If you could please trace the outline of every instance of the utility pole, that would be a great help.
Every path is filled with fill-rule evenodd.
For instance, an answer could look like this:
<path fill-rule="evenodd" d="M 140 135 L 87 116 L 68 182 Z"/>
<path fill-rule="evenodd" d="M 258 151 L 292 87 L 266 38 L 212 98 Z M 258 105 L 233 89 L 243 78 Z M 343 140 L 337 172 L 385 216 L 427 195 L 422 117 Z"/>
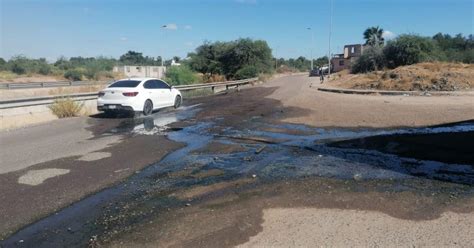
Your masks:
<path fill-rule="evenodd" d="M 164 31 L 167 27 L 167 25 L 163 25 L 161 28 L 162 32 L 162 41 L 164 40 L 164 36 L 165 32 Z M 165 49 L 161 48 L 162 52 L 161 59 L 161 67 L 165 66 L 164 65 L 164 61 L 163 50 Z"/>
<path fill-rule="evenodd" d="M 332 24 L 333 6 L 333 0 L 330 0 L 330 19 L 329 36 L 329 43 L 328 60 L 328 78 L 330 78 L 331 70 L 331 55 L 332 57 L 331 50 L 331 40 L 332 28 Z"/>
<path fill-rule="evenodd" d="M 314 64 L 313 54 L 314 38 L 314 30 L 310 27 L 309 27 L 306 29 L 311 31 L 311 45 L 310 43 L 311 51 L 311 56 L 310 54 L 311 58 L 310 58 L 311 60 L 311 70 L 315 69 L 314 68 L 313 64 Z"/>

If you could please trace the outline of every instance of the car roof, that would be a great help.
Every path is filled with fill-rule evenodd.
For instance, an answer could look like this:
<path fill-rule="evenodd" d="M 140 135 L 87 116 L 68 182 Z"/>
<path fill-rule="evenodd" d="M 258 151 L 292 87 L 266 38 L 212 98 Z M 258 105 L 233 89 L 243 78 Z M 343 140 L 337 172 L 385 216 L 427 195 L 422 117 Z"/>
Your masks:
<path fill-rule="evenodd" d="M 159 80 L 161 79 L 148 77 L 142 78 L 135 77 L 132 77 L 128 78 L 123 78 L 116 81 L 131 80 L 144 82 L 143 81 L 154 79 L 155 80 Z M 162 79 L 161 81 L 163 81 Z"/>

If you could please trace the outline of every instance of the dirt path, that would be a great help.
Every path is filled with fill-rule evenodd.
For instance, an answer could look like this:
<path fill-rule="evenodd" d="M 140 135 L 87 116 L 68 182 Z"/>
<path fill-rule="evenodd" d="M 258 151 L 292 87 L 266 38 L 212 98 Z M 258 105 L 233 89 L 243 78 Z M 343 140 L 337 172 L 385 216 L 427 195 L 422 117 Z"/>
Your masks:
<path fill-rule="evenodd" d="M 283 121 L 315 126 L 344 127 L 389 127 L 434 125 L 474 119 L 474 96 L 429 96 L 431 97 L 352 95 L 321 92 L 316 89 L 319 83 L 319 79 L 305 76 L 296 76 L 276 79 L 264 87 L 278 87 L 268 98 L 281 101 L 283 106 L 300 108 L 310 111 L 303 116 L 287 117 Z"/>

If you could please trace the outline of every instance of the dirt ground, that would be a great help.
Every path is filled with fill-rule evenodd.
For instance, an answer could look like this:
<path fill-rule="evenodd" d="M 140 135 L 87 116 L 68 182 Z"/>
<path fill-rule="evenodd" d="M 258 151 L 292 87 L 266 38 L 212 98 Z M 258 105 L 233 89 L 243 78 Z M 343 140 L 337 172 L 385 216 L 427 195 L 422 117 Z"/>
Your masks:
<path fill-rule="evenodd" d="M 474 65 L 470 64 L 449 63 L 435 62 L 427 62 L 406 66 L 402 66 L 392 70 L 377 71 L 364 74 L 350 74 L 346 71 L 339 72 L 335 75 L 335 79 L 328 82 L 327 86 L 350 89 L 390 90 L 405 91 L 465 91 L 474 89 Z"/>

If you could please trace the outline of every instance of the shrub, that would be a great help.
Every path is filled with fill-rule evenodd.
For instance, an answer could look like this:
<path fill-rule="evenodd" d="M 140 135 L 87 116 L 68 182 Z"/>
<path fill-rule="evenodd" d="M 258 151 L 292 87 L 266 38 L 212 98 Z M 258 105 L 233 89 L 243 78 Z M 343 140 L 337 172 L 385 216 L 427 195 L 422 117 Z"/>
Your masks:
<path fill-rule="evenodd" d="M 171 66 L 171 67 L 167 69 L 166 74 L 165 81 L 166 81 L 172 85 L 180 85 L 191 84 L 199 82 L 200 80 L 199 76 L 197 75 L 187 67 L 185 66 Z"/>
<path fill-rule="evenodd" d="M 402 35 L 392 41 L 388 42 L 387 46 L 385 47 L 384 52 L 387 64 L 390 68 L 394 68 L 399 66 L 415 64 L 420 62 L 433 60 L 440 56 L 436 54 L 436 47 L 432 39 L 416 35 Z"/>
<path fill-rule="evenodd" d="M 82 79 L 83 73 L 81 70 L 75 69 L 69 69 L 71 70 L 67 70 L 64 74 L 64 77 L 70 80 L 76 81 L 80 81 Z"/>
<path fill-rule="evenodd" d="M 84 105 L 84 103 L 77 102 L 75 101 L 70 98 L 63 98 L 61 99 L 56 99 L 53 104 L 50 105 L 49 108 L 52 112 L 55 115 L 59 118 L 73 117 L 79 115 Z"/>
<path fill-rule="evenodd" d="M 383 69 L 385 66 L 385 59 L 383 51 L 383 47 L 377 45 L 376 46 L 367 48 L 364 52 L 362 56 L 358 58 L 352 66 L 351 68 L 351 72 L 354 73 L 364 73 L 372 71 L 379 70 Z"/>
<path fill-rule="evenodd" d="M 257 76 L 258 75 L 258 71 L 256 67 L 248 65 L 249 66 L 245 66 L 237 71 L 235 75 L 235 79 L 239 80 L 242 79 L 253 78 Z"/>
<path fill-rule="evenodd" d="M 45 63 L 41 63 L 43 64 L 39 64 L 38 73 L 44 75 L 48 75 L 52 73 L 52 69 L 51 66 Z"/>

